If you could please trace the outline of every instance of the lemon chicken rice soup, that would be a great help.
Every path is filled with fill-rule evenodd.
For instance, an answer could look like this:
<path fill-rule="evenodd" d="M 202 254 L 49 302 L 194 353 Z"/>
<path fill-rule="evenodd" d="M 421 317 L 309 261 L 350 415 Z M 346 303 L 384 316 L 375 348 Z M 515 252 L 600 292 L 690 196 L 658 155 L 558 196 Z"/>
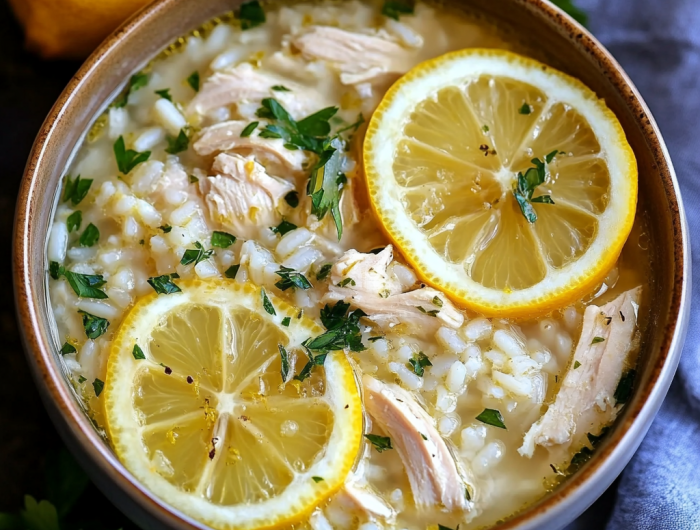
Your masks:
<path fill-rule="evenodd" d="M 645 311 L 649 260 L 644 222 L 636 220 L 637 170 L 634 155 L 614 114 L 581 82 L 530 58 L 526 48 L 481 17 L 442 6 L 402 1 L 263 4 L 253 1 L 178 40 L 127 81 L 124 89 L 95 121 L 66 171 L 47 245 L 48 282 L 60 353 L 67 374 L 96 424 L 127 469 L 152 492 L 184 514 L 214 528 L 408 529 L 483 528 L 518 512 L 550 492 L 589 459 L 631 394 Z"/>

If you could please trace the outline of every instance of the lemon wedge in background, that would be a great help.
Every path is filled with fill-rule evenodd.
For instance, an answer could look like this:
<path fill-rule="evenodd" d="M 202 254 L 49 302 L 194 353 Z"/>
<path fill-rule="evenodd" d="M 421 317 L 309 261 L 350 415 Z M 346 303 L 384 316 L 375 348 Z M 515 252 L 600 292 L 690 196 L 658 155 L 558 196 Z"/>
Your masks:
<path fill-rule="evenodd" d="M 324 331 L 294 308 L 251 285 L 228 281 L 181 281 L 182 293 L 147 296 L 139 301 L 124 320 L 111 347 L 104 392 L 105 413 L 109 436 L 117 455 L 130 472 L 156 495 L 186 514 L 214 528 L 256 529 L 283 526 L 303 519 L 315 507 L 340 487 L 352 468 L 361 445 L 363 425 L 361 400 L 352 368 L 342 351 L 329 353 L 323 366 L 317 366 L 303 382 L 292 378 L 308 363 L 300 343 Z M 289 374 L 283 383 L 281 347 L 286 353 Z"/>
<path fill-rule="evenodd" d="M 403 77 L 387 92 L 369 124 L 364 143 L 364 164 L 371 203 L 386 232 L 424 281 L 444 291 L 457 302 L 485 314 L 506 317 L 529 317 L 548 312 L 578 299 L 597 285 L 614 265 L 633 225 L 637 199 L 637 169 L 635 157 L 617 118 L 593 92 L 577 80 L 532 59 L 501 50 L 466 49 L 423 62 Z"/>

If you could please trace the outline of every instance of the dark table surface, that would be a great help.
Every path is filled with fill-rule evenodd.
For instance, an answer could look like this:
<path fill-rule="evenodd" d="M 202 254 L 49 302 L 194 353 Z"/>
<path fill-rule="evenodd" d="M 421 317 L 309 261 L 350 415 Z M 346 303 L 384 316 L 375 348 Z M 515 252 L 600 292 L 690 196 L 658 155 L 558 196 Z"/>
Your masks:
<path fill-rule="evenodd" d="M 40 499 L 47 497 L 46 468 L 64 448 L 42 405 L 24 357 L 16 321 L 12 285 L 11 254 L 15 201 L 25 164 L 36 134 L 54 102 L 81 63 L 70 61 L 44 61 L 24 51 L 22 33 L 5 1 L 0 0 L 0 253 L 0 330 L 3 342 L 4 375 L 0 384 L 0 512 L 16 512 L 23 506 L 25 493 Z M 66 521 L 82 528 L 126 529 L 135 527 L 92 485 L 88 485 Z M 603 528 L 615 495 L 612 487 L 586 515 L 586 528 Z"/>

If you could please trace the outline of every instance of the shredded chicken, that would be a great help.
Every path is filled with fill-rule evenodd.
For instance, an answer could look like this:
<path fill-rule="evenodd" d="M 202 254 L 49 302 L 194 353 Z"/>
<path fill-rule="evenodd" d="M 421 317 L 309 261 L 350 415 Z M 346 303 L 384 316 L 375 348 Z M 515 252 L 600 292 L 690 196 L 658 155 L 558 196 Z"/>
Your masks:
<path fill-rule="evenodd" d="M 202 88 L 188 105 L 187 114 L 199 113 L 204 114 L 216 108 L 249 102 L 260 102 L 263 98 L 272 97 L 278 100 L 295 119 L 300 119 L 331 104 L 322 97 L 320 93 L 312 88 L 302 86 L 288 79 L 267 73 L 255 68 L 250 63 L 242 63 L 225 71 L 215 73 L 204 82 Z M 289 91 L 273 91 L 272 86 L 285 86 Z"/>
<path fill-rule="evenodd" d="M 585 311 L 581 336 L 575 351 L 573 360 L 554 402 L 545 413 L 529 430 L 519 451 L 521 455 L 532 457 L 536 445 L 552 448 L 558 446 L 565 448 L 580 442 L 587 433 L 597 435 L 603 427 L 611 423 L 620 409 L 616 404 L 614 394 L 621 377 L 630 352 L 636 347 L 635 333 L 637 322 L 637 308 L 642 287 L 638 287 L 624 293 L 611 302 L 600 307 L 593 305 L 588 306 Z"/>
<path fill-rule="evenodd" d="M 356 509 L 366 513 L 371 518 L 378 518 L 391 523 L 395 520 L 396 513 L 392 506 L 382 499 L 366 482 L 349 479 L 345 484 L 338 494 L 342 500 L 350 504 Z"/>
<path fill-rule="evenodd" d="M 426 287 L 402 293 L 398 280 L 387 273 L 387 268 L 393 258 L 393 249 L 390 244 L 378 254 L 363 254 L 351 249 L 331 268 L 331 284 L 326 297 L 327 301 L 344 300 L 361 309 L 368 314 L 369 318 L 382 326 L 392 326 L 403 323 L 414 324 L 424 332 L 435 332 L 442 324 L 457 329 L 464 322 L 464 317 L 443 294 L 434 289 Z"/>
<path fill-rule="evenodd" d="M 293 185 L 284 180 L 268 175 L 263 167 L 251 158 L 245 158 L 236 154 L 219 154 L 215 159 L 211 170 L 217 175 L 200 180 L 199 186 L 211 219 L 227 228 L 240 237 L 249 238 L 255 235 L 260 226 L 266 227 L 275 226 L 281 222 L 281 217 L 277 209 L 278 202 L 288 193 L 294 189 Z"/>
<path fill-rule="evenodd" d="M 244 155 L 252 154 L 260 162 L 266 165 L 271 164 L 281 165 L 286 171 L 303 172 L 308 157 L 303 150 L 291 150 L 284 147 L 284 139 L 268 139 L 262 138 L 255 134 L 248 137 L 241 137 L 241 132 L 249 124 L 243 121 L 227 121 L 203 129 L 193 145 L 195 152 L 203 157 L 214 153 L 232 151 Z"/>
<path fill-rule="evenodd" d="M 365 393 L 365 406 L 369 415 L 389 436 L 404 465 L 416 505 L 420 508 L 440 507 L 450 511 L 469 511 L 472 507 L 466 496 L 467 481 L 445 441 L 436 430 L 432 419 L 410 394 L 396 385 L 387 385 L 365 374 L 363 378 L 363 386 Z M 469 485 L 471 498 L 475 497 L 473 485 Z"/>
<path fill-rule="evenodd" d="M 324 60 L 330 62 L 339 70 L 342 84 L 349 85 L 371 81 L 391 74 L 400 75 L 406 72 L 410 67 L 409 52 L 399 44 L 381 37 L 361 34 L 327 26 L 313 26 L 309 30 L 293 39 L 291 45 L 296 49 L 300 51 L 303 57 L 309 60 Z"/>

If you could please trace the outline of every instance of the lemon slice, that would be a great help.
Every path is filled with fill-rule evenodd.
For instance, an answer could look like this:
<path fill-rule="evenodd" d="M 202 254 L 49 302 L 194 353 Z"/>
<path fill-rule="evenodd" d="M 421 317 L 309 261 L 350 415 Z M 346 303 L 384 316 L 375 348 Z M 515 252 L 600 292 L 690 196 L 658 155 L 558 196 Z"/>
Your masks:
<path fill-rule="evenodd" d="M 369 124 L 364 143 L 364 162 L 371 203 L 387 234 L 426 282 L 444 291 L 456 301 L 487 315 L 523 317 L 544 313 L 578 299 L 597 285 L 614 265 L 632 228 L 637 200 L 637 169 L 635 157 L 617 118 L 596 95 L 581 82 L 532 59 L 501 50 L 469 49 L 451 53 L 418 65 L 388 90 Z M 515 198 L 520 174 L 527 178 L 537 175 L 537 165 L 543 165 L 544 182 L 531 188 L 531 195 L 520 193 L 524 206 Z"/>
<path fill-rule="evenodd" d="M 328 354 L 323 367 L 316 367 L 303 382 L 291 378 L 308 362 L 300 343 L 324 330 L 289 305 L 266 293 L 276 315 L 265 311 L 261 289 L 232 281 L 180 282 L 182 293 L 147 296 L 139 301 L 124 320 L 111 347 L 104 390 L 105 409 L 109 435 L 117 455 L 131 473 L 156 495 L 191 517 L 214 528 L 258 529 L 280 527 L 300 520 L 341 486 L 354 465 L 361 443 L 363 425 L 361 401 L 352 368 L 342 351 Z M 287 383 L 283 384 L 280 344 L 287 350 L 290 367 Z"/>

